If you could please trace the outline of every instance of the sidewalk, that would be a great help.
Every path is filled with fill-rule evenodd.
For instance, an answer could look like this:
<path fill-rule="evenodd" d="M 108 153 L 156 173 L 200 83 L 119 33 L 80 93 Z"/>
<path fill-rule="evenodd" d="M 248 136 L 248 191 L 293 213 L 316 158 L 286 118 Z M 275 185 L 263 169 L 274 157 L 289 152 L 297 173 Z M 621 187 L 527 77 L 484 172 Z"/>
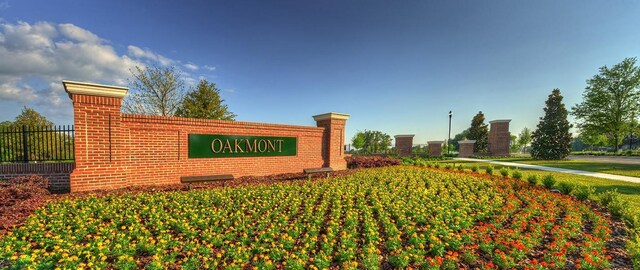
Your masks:
<path fill-rule="evenodd" d="M 594 177 L 612 180 L 636 183 L 640 184 L 640 178 L 637 177 L 623 176 L 603 173 L 586 171 L 569 169 L 550 167 L 518 163 L 511 162 L 507 162 L 492 160 L 488 160 L 469 158 L 454 158 L 454 160 L 476 162 L 482 162 L 506 166 L 547 171 L 564 173 Z"/>

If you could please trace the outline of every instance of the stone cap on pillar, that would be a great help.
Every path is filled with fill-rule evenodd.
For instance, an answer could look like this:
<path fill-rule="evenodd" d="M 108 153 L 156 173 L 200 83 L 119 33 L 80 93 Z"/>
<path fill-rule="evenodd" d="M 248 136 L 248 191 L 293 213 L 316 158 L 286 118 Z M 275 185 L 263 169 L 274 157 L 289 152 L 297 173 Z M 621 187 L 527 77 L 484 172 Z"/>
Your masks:
<path fill-rule="evenodd" d="M 63 80 L 62 82 L 66 91 L 70 97 L 75 94 L 83 95 L 96 96 L 106 97 L 123 98 L 129 90 L 127 87 L 122 87 L 92 83 L 82 82 Z"/>
<path fill-rule="evenodd" d="M 321 114 L 313 116 L 313 117 L 315 121 L 319 121 L 331 119 L 342 120 L 348 120 L 350 117 L 350 115 L 348 114 L 332 112 L 329 113 Z"/>
<path fill-rule="evenodd" d="M 508 123 L 512 120 L 510 119 L 504 119 L 500 120 L 495 120 L 489 121 L 490 124 L 497 123 Z"/>
<path fill-rule="evenodd" d="M 445 142 L 443 141 L 427 141 L 428 144 L 439 144 L 441 145 Z"/>
<path fill-rule="evenodd" d="M 477 141 L 475 140 L 461 140 L 457 142 L 460 144 L 474 143 Z"/>
<path fill-rule="evenodd" d="M 396 135 L 393 137 L 398 138 L 412 138 L 416 135 L 412 134 L 407 134 L 409 135 Z"/>

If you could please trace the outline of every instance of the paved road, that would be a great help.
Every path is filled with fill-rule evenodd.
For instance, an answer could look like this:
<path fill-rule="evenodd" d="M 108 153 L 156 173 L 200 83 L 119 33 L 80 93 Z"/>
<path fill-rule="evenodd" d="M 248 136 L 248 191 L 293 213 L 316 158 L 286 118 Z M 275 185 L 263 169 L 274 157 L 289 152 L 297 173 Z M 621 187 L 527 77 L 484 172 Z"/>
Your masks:
<path fill-rule="evenodd" d="M 556 172 L 566 173 L 578 175 L 588 176 L 607 179 L 621 181 L 636 183 L 640 184 L 640 178 L 636 177 L 624 176 L 602 173 L 586 171 L 569 169 L 549 167 L 543 166 L 501 161 L 491 160 L 486 160 L 470 158 L 454 158 L 454 160 L 490 163 L 505 166 L 517 167 L 531 169 L 547 171 Z"/>
<path fill-rule="evenodd" d="M 593 156 L 573 155 L 569 155 L 567 158 L 571 160 L 578 160 L 591 161 L 602 162 L 622 164 L 635 164 L 640 165 L 640 157 L 624 156 Z"/>

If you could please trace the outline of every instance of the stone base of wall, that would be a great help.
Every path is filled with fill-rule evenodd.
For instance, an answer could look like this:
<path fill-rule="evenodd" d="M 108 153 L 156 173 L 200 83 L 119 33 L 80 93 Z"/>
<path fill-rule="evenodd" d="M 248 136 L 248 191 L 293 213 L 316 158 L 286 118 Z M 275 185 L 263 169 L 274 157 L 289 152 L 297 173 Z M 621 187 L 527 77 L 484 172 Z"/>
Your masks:
<path fill-rule="evenodd" d="M 75 163 L 71 162 L 66 163 L 35 163 L 13 164 L 0 164 L 0 179 L 7 180 L 22 176 L 33 175 L 38 175 L 48 179 L 49 181 L 49 187 L 51 191 L 57 192 L 70 191 L 70 175 L 75 168 Z"/>

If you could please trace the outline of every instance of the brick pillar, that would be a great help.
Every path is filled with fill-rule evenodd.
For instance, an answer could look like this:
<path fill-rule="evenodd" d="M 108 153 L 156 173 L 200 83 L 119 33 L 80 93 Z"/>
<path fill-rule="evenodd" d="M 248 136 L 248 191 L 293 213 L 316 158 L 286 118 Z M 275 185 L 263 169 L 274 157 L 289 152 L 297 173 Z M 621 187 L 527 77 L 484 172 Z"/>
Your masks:
<path fill-rule="evenodd" d="M 346 121 L 351 117 L 347 114 L 337 113 L 332 112 L 330 113 L 312 116 L 317 123 L 317 126 L 325 128 L 323 135 L 322 155 L 324 160 L 324 167 L 330 167 L 335 170 L 344 170 L 347 168 L 344 153 L 344 145 L 345 141 L 344 136 Z"/>
<path fill-rule="evenodd" d="M 444 141 L 428 141 L 429 155 L 432 156 L 441 156 L 442 148 L 442 143 L 443 145 Z"/>
<path fill-rule="evenodd" d="M 496 156 L 508 156 L 510 153 L 510 141 L 509 122 L 512 120 L 494 120 L 490 122 L 490 127 L 488 141 L 489 154 Z"/>
<path fill-rule="evenodd" d="M 70 186 L 71 192 L 99 189 L 119 188 L 128 185 L 124 168 L 124 144 L 120 143 L 123 139 L 120 122 L 121 114 L 120 110 L 123 97 L 127 93 L 128 88 L 88 83 L 69 81 L 63 81 L 63 85 L 73 102 L 74 120 L 74 140 L 76 169 L 70 174 Z"/>
<path fill-rule="evenodd" d="M 411 156 L 412 154 L 413 140 L 414 135 L 396 135 L 395 138 L 395 144 L 396 150 L 399 156 Z"/>
<path fill-rule="evenodd" d="M 461 157 L 468 157 L 474 155 L 474 151 L 473 150 L 475 142 L 475 140 L 460 140 L 462 141 L 458 141 L 459 147 L 459 152 L 458 156 Z"/>

